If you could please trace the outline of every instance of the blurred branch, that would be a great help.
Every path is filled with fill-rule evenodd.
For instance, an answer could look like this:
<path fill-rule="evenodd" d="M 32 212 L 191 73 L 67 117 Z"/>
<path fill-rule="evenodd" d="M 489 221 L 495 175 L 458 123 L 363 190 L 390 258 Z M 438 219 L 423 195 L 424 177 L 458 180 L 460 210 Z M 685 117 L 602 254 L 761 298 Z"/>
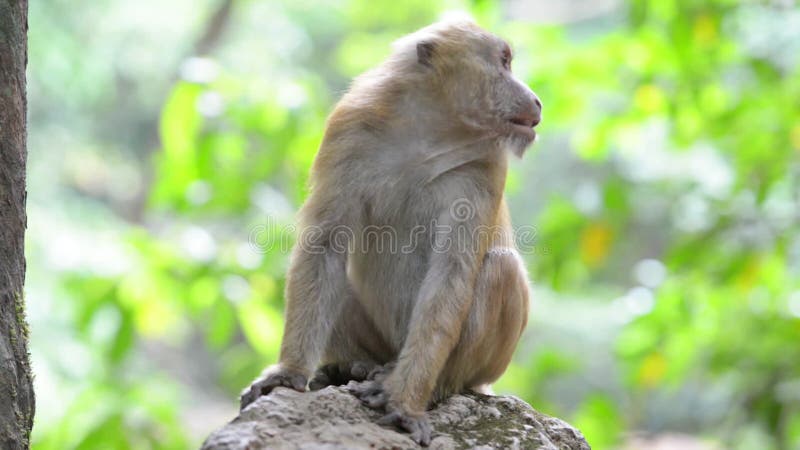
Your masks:
<path fill-rule="evenodd" d="M 191 56 L 202 55 L 207 55 L 213 52 L 222 39 L 230 19 L 234 4 L 234 0 L 221 0 L 214 12 L 203 28 L 200 36 L 192 47 L 192 52 L 179 60 L 166 87 L 167 91 L 179 78 L 180 67 L 184 60 Z M 148 133 L 150 138 L 146 141 L 153 144 L 147 146 L 143 155 L 144 166 L 143 171 L 143 187 L 130 207 L 127 219 L 133 222 L 141 222 L 154 177 L 152 163 L 152 155 L 160 148 L 159 129 L 158 131 L 159 117 L 157 113 L 147 124 Z"/>
<path fill-rule="evenodd" d="M 204 55 L 210 53 L 220 40 L 226 28 L 230 18 L 233 4 L 233 0 L 222 0 L 219 6 L 207 24 L 202 35 L 197 41 L 194 47 L 194 55 Z"/>

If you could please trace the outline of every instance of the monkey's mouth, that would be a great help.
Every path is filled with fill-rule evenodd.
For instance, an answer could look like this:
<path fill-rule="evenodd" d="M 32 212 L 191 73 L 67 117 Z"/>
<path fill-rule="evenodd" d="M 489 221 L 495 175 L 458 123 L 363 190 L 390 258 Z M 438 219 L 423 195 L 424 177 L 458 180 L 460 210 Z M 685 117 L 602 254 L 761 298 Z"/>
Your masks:
<path fill-rule="evenodd" d="M 508 123 L 512 132 L 525 136 L 532 140 L 536 137 L 536 134 L 534 128 L 539 122 L 538 118 L 531 116 L 519 116 L 508 119 Z"/>

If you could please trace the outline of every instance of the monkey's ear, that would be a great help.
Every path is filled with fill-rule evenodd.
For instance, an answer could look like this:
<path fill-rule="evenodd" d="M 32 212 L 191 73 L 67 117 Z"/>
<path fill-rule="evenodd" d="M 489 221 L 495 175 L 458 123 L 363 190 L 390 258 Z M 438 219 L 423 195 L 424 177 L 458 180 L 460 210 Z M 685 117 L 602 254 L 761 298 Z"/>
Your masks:
<path fill-rule="evenodd" d="M 429 41 L 418 42 L 416 47 L 418 59 L 418 62 L 423 65 L 430 67 L 432 66 L 431 60 L 434 52 L 434 44 Z"/>

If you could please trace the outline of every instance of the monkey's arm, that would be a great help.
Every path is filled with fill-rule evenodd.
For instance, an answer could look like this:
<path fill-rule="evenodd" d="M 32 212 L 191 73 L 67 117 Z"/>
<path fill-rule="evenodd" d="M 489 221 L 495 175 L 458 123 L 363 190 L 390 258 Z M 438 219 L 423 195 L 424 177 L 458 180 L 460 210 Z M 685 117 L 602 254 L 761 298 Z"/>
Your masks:
<path fill-rule="evenodd" d="M 331 243 L 328 235 L 318 239 L 311 239 L 311 246 L 308 242 L 300 243 L 295 247 L 288 273 L 286 294 L 287 300 L 284 334 L 280 354 L 280 363 L 306 375 L 311 374 L 319 361 L 331 331 L 333 322 L 337 315 L 341 301 L 347 293 L 346 264 L 346 244 L 341 248 Z"/>
<path fill-rule="evenodd" d="M 460 336 L 463 324 L 470 310 L 475 278 L 484 249 L 479 248 L 479 243 L 474 239 L 476 226 L 479 222 L 475 217 L 461 221 L 454 221 L 449 212 L 446 219 L 439 222 L 449 225 L 451 229 L 445 233 L 437 233 L 426 274 L 420 288 L 412 315 L 406 340 L 400 354 L 395 368 L 384 384 L 389 396 L 390 407 L 396 407 L 410 413 L 423 412 L 427 406 L 439 375 Z"/>
<path fill-rule="evenodd" d="M 285 386 L 301 391 L 305 390 L 308 378 L 319 361 L 331 331 L 332 323 L 338 312 L 341 298 L 346 294 L 346 242 L 339 248 L 332 240 L 332 227 L 304 227 L 293 251 L 287 276 L 285 325 L 278 364 L 266 368 L 259 379 L 243 392 L 240 404 L 242 409 L 260 396 L 269 393 L 275 386 Z"/>
<path fill-rule="evenodd" d="M 445 364 L 459 340 L 462 328 L 471 307 L 475 277 L 483 251 L 474 240 L 477 222 L 473 217 L 454 224 L 452 214 L 442 214 L 438 223 L 452 226 L 446 234 L 436 233 L 434 247 L 431 251 L 428 268 L 418 293 L 404 344 L 395 366 L 384 380 L 382 375 L 369 385 L 353 387 L 352 391 L 368 405 L 374 408 L 385 408 L 386 415 L 377 423 L 396 426 L 410 433 L 411 439 L 426 447 L 431 441 L 431 428 L 425 416 L 425 410 Z"/>

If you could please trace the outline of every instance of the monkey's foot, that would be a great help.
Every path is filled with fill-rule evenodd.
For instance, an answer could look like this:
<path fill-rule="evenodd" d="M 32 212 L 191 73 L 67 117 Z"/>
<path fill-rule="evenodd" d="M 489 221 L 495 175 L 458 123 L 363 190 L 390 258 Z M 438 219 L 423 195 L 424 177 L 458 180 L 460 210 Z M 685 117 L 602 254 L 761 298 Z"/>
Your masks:
<path fill-rule="evenodd" d="M 396 361 L 394 361 L 381 365 L 376 365 L 369 373 L 366 379 L 380 382 L 384 380 L 389 375 L 396 365 Z"/>
<path fill-rule="evenodd" d="M 412 413 L 389 404 L 386 406 L 387 414 L 377 421 L 378 425 L 392 426 L 410 434 L 410 438 L 419 445 L 427 447 L 430 444 L 432 431 L 430 424 L 427 419 L 425 413 Z"/>
<path fill-rule="evenodd" d="M 318 390 L 331 385 L 343 385 L 352 380 L 359 381 L 365 380 L 377 366 L 378 367 L 376 363 L 369 361 L 343 361 L 345 362 L 333 363 L 324 365 L 319 368 L 309 383 L 309 390 Z"/>
<path fill-rule="evenodd" d="M 348 386 L 348 390 L 370 408 L 382 410 L 387 405 L 389 397 L 389 393 L 384 388 L 381 382 L 372 380 L 363 383 L 351 385 Z"/>
<path fill-rule="evenodd" d="M 276 364 L 267 368 L 258 379 L 242 392 L 240 399 L 240 411 L 261 396 L 269 393 L 276 387 L 281 386 L 291 388 L 301 392 L 305 391 L 307 380 L 306 376 L 294 370 Z"/>
<path fill-rule="evenodd" d="M 410 434 L 410 438 L 420 445 L 427 446 L 431 440 L 431 427 L 424 413 L 413 413 L 394 405 L 389 400 L 389 394 L 383 385 L 382 380 L 388 371 L 373 371 L 369 376 L 374 379 L 362 383 L 349 385 L 348 390 L 370 408 L 385 411 L 385 415 L 376 422 L 380 425 L 393 426 L 400 430 Z M 391 370 L 392 366 L 387 369 Z"/>
<path fill-rule="evenodd" d="M 359 399 L 367 406 L 373 409 L 383 410 L 387 403 L 389 398 L 389 394 L 383 386 L 383 382 L 388 376 L 394 368 L 396 364 L 395 362 L 391 362 L 381 365 L 375 365 L 366 377 L 367 382 L 352 386 L 348 386 L 348 390 Z"/>

